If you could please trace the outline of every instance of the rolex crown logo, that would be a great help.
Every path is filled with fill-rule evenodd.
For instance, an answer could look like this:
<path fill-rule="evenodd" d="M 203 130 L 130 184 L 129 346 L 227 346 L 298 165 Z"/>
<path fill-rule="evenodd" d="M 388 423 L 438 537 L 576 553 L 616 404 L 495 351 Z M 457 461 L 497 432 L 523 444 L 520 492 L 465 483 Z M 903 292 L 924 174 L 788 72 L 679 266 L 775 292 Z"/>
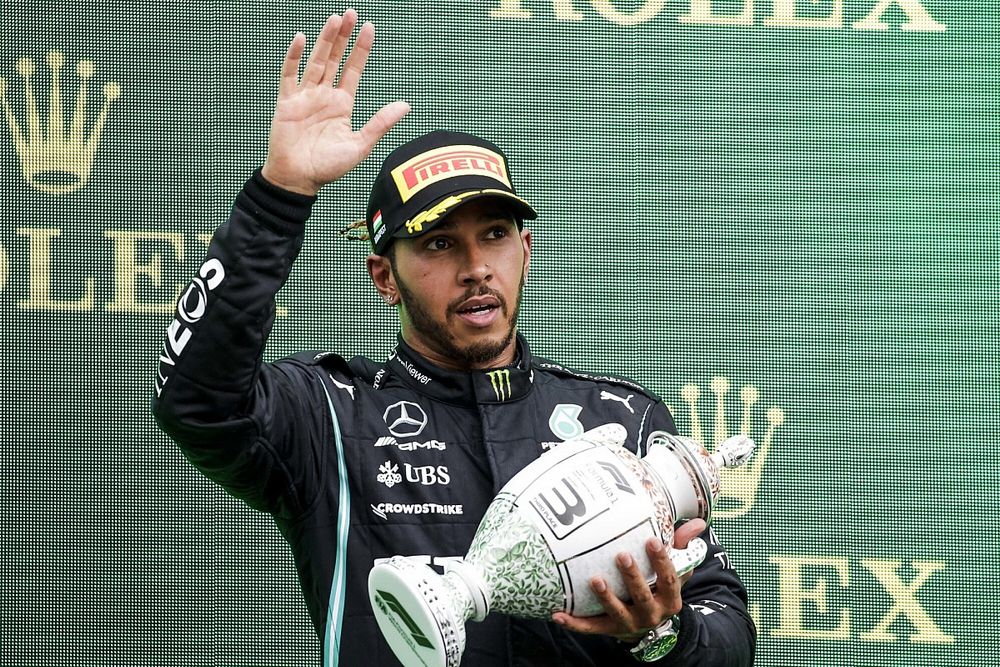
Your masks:
<path fill-rule="evenodd" d="M 66 60 L 60 51 L 50 51 L 45 58 L 51 72 L 51 87 L 49 95 L 48 116 L 43 124 L 33 84 L 36 64 L 28 57 L 17 61 L 16 67 L 24 82 L 24 123 L 19 123 L 8 99 L 7 79 L 0 77 L 0 100 L 21 166 L 24 178 L 36 189 L 55 195 L 65 194 L 81 188 L 88 182 L 97 147 L 103 131 L 111 104 L 121 96 L 121 88 L 117 82 L 109 81 L 102 85 L 104 104 L 87 132 L 86 124 L 89 82 L 96 70 L 92 60 L 78 60 L 75 70 L 80 82 L 71 118 L 67 127 L 64 116 L 61 75 Z"/>
<path fill-rule="evenodd" d="M 755 406 L 759 400 L 759 391 L 754 385 L 746 385 L 741 389 L 739 398 L 742 405 L 742 416 L 739 432 L 755 439 L 759 445 L 748 463 L 736 468 L 725 468 L 721 470 L 721 495 L 713 515 L 718 518 L 731 518 L 746 514 L 753 506 L 761 480 L 762 474 L 776 430 L 785 421 L 784 411 L 778 407 L 772 407 L 765 412 L 766 426 L 762 438 L 759 433 L 750 431 L 755 428 L 758 432 L 765 427 L 752 425 Z M 726 399 L 730 389 L 727 377 L 717 376 L 710 381 L 710 388 L 715 397 L 715 410 L 711 450 L 717 448 L 730 434 L 726 411 Z M 681 388 L 681 397 L 688 404 L 690 413 L 690 436 L 707 447 L 697 407 L 700 391 L 696 384 L 688 384 Z"/>

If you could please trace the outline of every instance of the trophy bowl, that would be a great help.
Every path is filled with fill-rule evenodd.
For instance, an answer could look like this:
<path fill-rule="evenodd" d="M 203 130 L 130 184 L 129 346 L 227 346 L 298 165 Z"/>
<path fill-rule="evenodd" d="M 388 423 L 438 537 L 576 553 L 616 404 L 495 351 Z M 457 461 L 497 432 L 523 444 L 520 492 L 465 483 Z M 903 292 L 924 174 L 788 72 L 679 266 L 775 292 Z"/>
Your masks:
<path fill-rule="evenodd" d="M 698 517 L 710 522 L 713 504 L 720 494 L 719 468 L 742 465 L 753 453 L 754 443 L 742 434 L 723 442 L 712 455 L 695 440 L 658 431 L 648 436 L 646 456 L 639 458 L 623 446 L 628 432 L 620 424 L 605 424 L 548 451 L 516 474 L 489 505 L 464 559 L 449 564 L 443 577 L 425 564 L 398 555 L 373 567 L 368 578 L 369 594 L 376 620 L 391 649 L 402 663 L 432 667 L 458 667 L 465 644 L 465 622 L 482 620 L 492 611 L 525 618 L 549 618 L 556 610 L 583 617 L 605 613 L 588 583 L 593 576 L 602 576 L 619 599 L 628 600 L 627 589 L 614 560 L 619 553 L 645 554 L 645 544 L 652 536 L 672 546 L 675 522 Z M 708 551 L 704 541 L 696 538 L 683 550 L 669 548 L 668 553 L 679 576 L 698 566 Z M 635 559 L 648 583 L 655 583 L 655 574 L 645 555 Z"/>

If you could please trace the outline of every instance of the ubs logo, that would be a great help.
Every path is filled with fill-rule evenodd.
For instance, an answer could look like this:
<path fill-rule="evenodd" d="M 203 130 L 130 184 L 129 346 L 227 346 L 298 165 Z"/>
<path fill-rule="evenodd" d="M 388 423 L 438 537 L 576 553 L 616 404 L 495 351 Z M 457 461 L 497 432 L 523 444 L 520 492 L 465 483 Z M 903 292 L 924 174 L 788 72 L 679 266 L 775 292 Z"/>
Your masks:
<path fill-rule="evenodd" d="M 391 435 L 401 438 L 407 438 L 419 435 L 425 429 L 428 419 L 426 413 L 419 405 L 406 401 L 400 401 L 389 406 L 382 415 Z"/>

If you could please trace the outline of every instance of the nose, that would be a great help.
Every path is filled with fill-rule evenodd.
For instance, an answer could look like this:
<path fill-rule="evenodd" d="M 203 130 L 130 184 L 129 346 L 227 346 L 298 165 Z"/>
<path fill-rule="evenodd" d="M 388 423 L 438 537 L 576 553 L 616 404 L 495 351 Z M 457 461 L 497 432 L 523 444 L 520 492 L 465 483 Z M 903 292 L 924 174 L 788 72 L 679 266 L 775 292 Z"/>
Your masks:
<path fill-rule="evenodd" d="M 489 282 L 493 276 L 493 270 L 489 264 L 489 253 L 476 244 L 469 244 L 463 256 L 463 263 L 459 275 L 459 280 L 464 286 L 475 285 L 480 283 Z"/>

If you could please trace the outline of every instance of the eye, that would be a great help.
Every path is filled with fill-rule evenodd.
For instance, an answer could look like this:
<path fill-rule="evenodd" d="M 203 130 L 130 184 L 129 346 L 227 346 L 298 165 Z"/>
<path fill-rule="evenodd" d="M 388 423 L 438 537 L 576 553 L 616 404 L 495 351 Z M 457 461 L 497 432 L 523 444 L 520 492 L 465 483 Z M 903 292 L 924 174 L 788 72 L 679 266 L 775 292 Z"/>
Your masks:
<path fill-rule="evenodd" d="M 451 247 L 451 243 L 447 238 L 440 236 L 436 236 L 427 240 L 424 246 L 426 250 L 444 250 Z"/>
<path fill-rule="evenodd" d="M 492 228 L 491 228 L 488 234 L 489 238 L 494 239 L 500 239 L 505 238 L 511 234 L 507 226 L 498 225 Z"/>

